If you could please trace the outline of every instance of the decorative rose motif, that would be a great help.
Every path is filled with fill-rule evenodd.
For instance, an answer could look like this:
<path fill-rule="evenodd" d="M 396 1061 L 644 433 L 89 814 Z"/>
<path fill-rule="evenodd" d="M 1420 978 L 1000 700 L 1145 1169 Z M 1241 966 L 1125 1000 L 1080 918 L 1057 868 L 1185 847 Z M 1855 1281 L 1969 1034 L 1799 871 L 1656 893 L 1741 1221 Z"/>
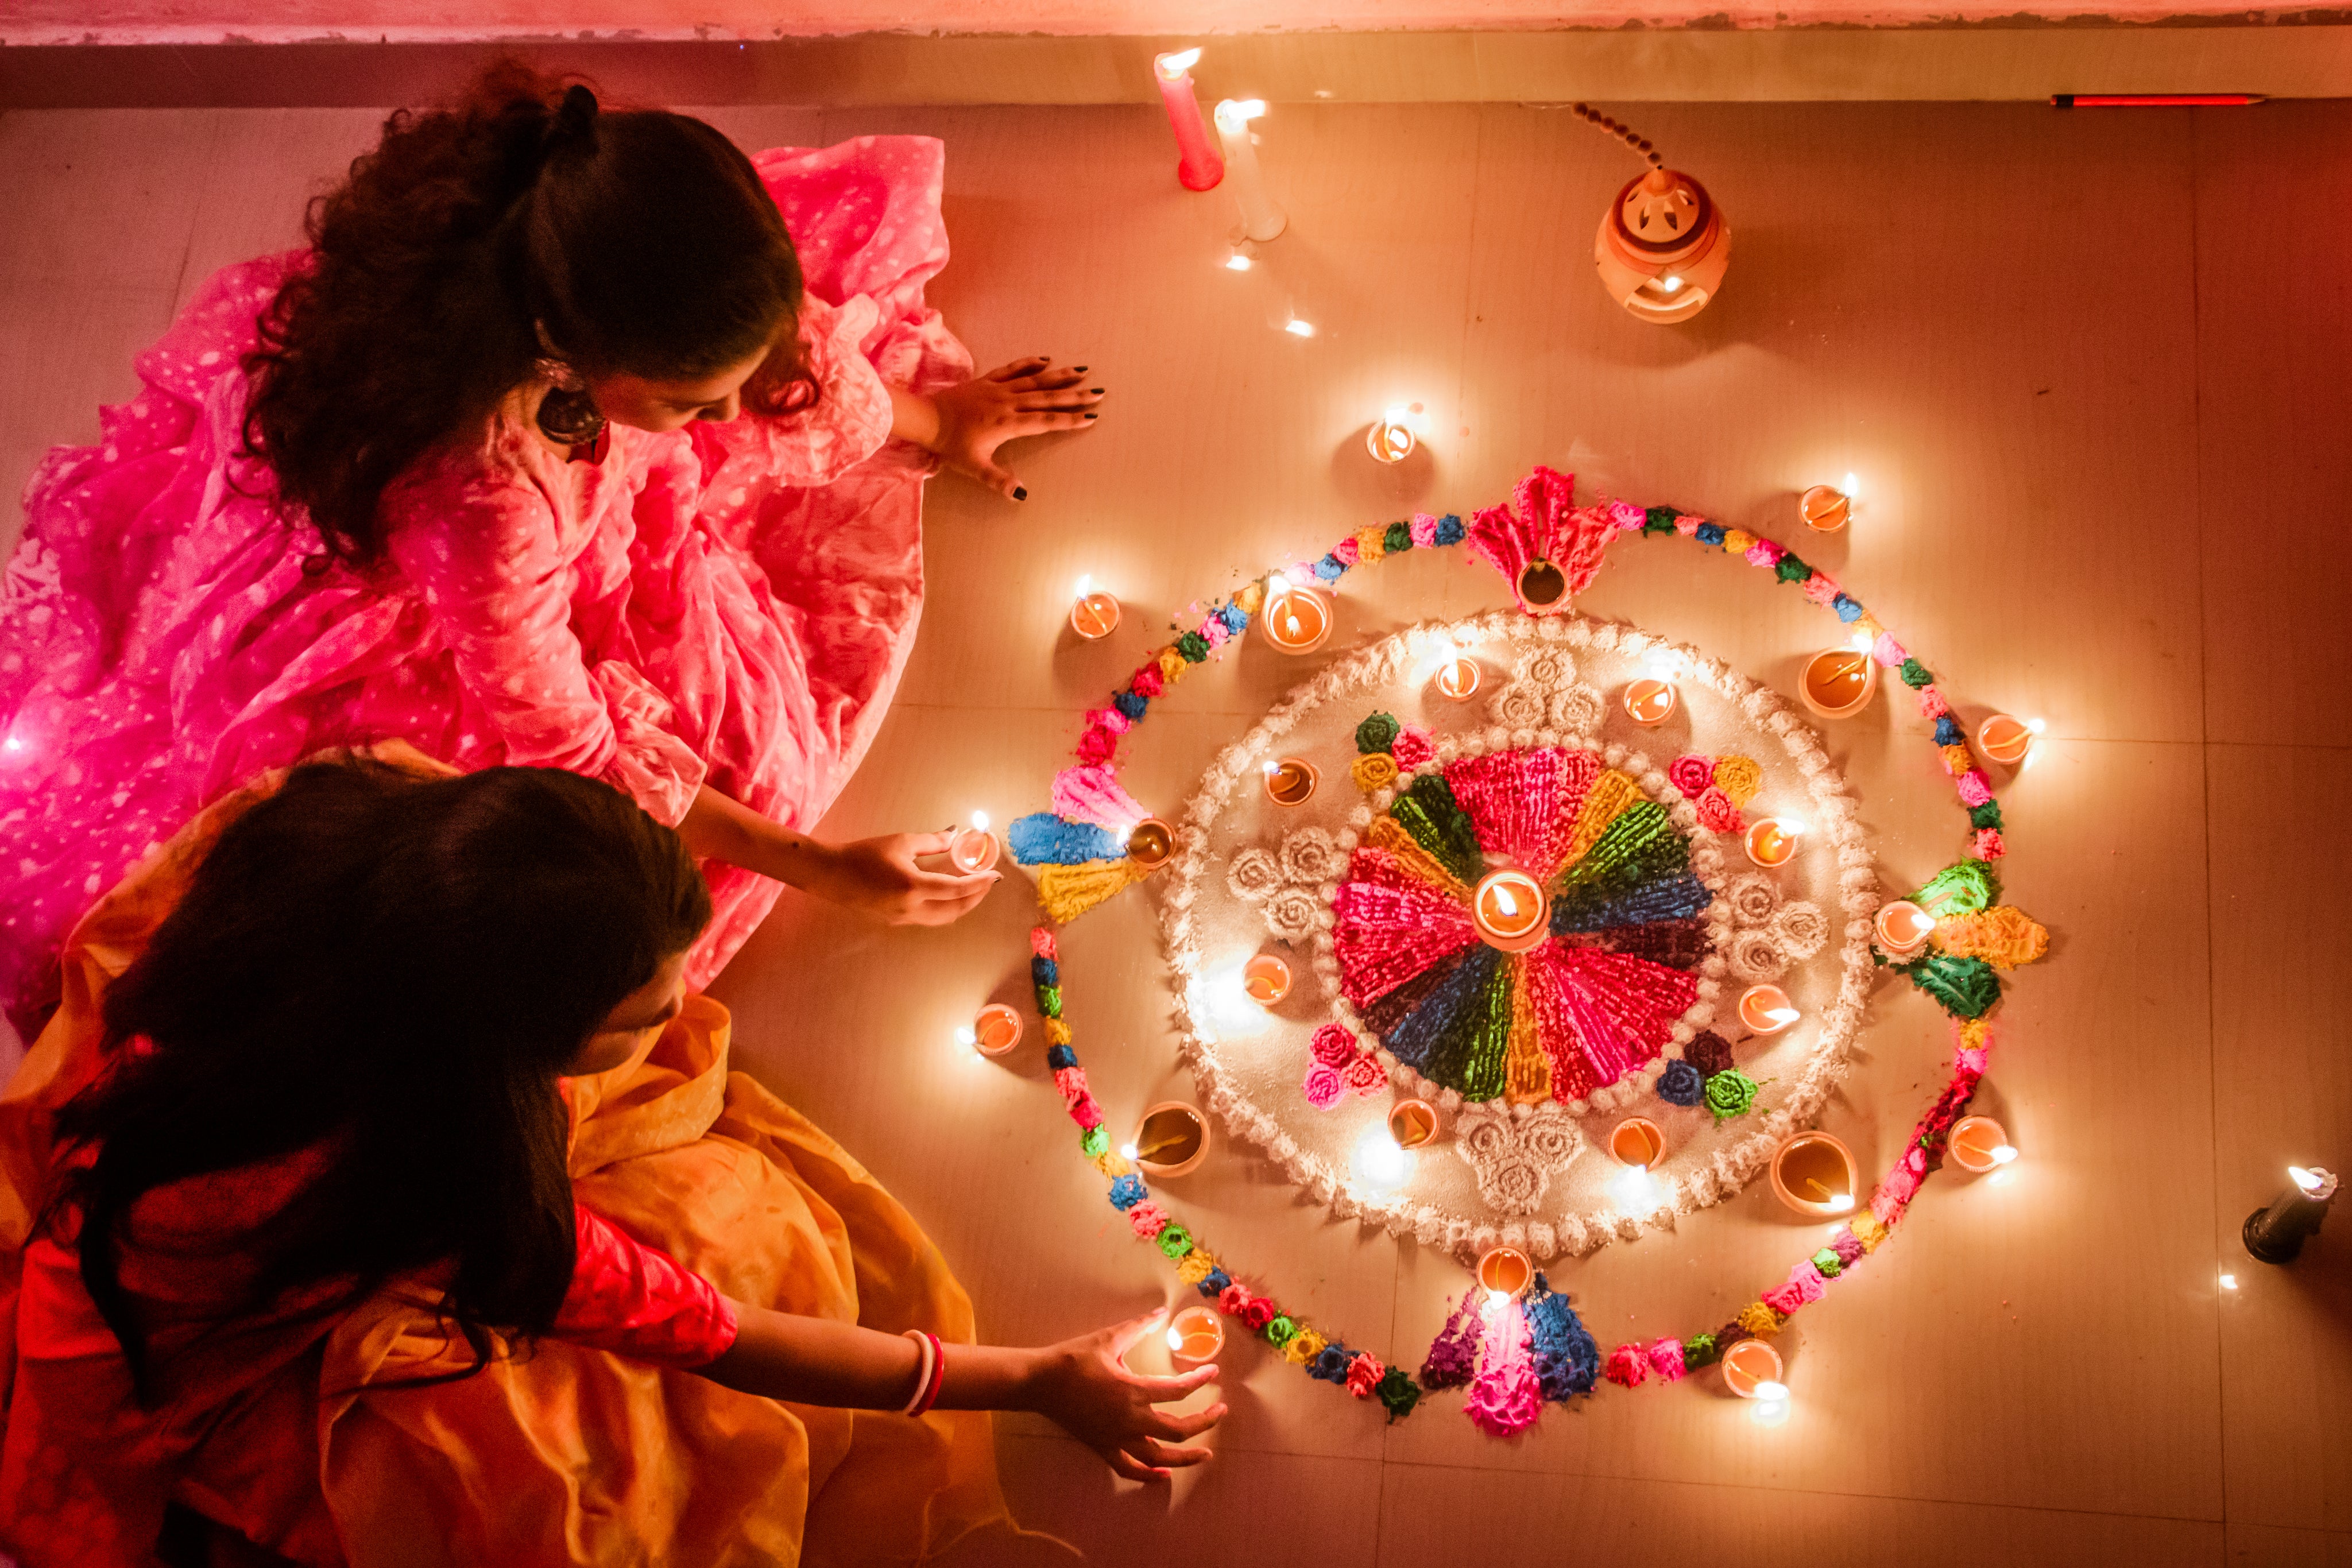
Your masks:
<path fill-rule="evenodd" d="M 1788 969 L 1789 956 L 1768 927 L 1748 927 L 1734 933 L 1725 956 L 1732 974 L 1746 984 L 1762 984 L 1778 978 Z"/>
<path fill-rule="evenodd" d="M 1347 1087 L 1361 1097 L 1374 1097 L 1387 1085 L 1387 1076 L 1378 1059 L 1367 1054 L 1356 1058 L 1342 1071 L 1342 1078 Z"/>
<path fill-rule="evenodd" d="M 1359 756 L 1350 766 L 1350 778 L 1360 789 L 1368 794 L 1392 784 L 1397 779 L 1399 771 L 1393 756 L 1386 752 L 1375 752 Z"/>
<path fill-rule="evenodd" d="M 1276 1314 L 1275 1303 L 1268 1298 L 1262 1296 L 1252 1296 L 1234 1315 L 1244 1326 L 1255 1333 L 1265 1328 Z"/>
<path fill-rule="evenodd" d="M 1349 1364 L 1346 1384 L 1348 1391 L 1360 1399 L 1371 1398 L 1387 1369 L 1383 1364 L 1368 1353 L 1359 1353 Z"/>
<path fill-rule="evenodd" d="M 1406 769 L 1416 768 L 1431 760 L 1435 755 L 1434 743 L 1428 731 L 1417 726 L 1407 725 L 1401 729 L 1390 751 L 1400 768 Z"/>
<path fill-rule="evenodd" d="M 1548 715 L 1548 705 L 1543 693 L 1528 685 L 1516 684 L 1497 694 L 1489 706 L 1489 713 L 1496 722 L 1509 729 L 1534 729 L 1545 725 Z"/>
<path fill-rule="evenodd" d="M 1759 873 L 1751 873 L 1736 878 L 1726 887 L 1725 895 L 1736 922 L 1742 925 L 1760 925 L 1769 921 L 1780 906 L 1781 894 L 1772 878 Z"/>
<path fill-rule="evenodd" d="M 1718 787 L 1710 786 L 1696 800 L 1699 823 L 1710 832 L 1727 833 L 1740 831 L 1744 824 L 1738 809 Z"/>
<path fill-rule="evenodd" d="M 1236 852 L 1228 867 L 1226 880 L 1230 891 L 1238 898 L 1253 902 L 1267 898 L 1282 886 L 1285 879 L 1279 863 L 1271 852 L 1260 846 L 1250 846 Z"/>
<path fill-rule="evenodd" d="M 1565 650 L 1553 647 L 1537 653 L 1528 657 L 1520 666 L 1519 678 L 1531 685 L 1549 690 L 1567 685 L 1575 680 L 1577 670 L 1574 661 Z"/>
<path fill-rule="evenodd" d="M 1571 735 L 1590 735 L 1598 729 L 1605 709 L 1599 691 L 1588 685 L 1572 685 L 1553 693 L 1547 706 L 1547 717 L 1551 727 Z"/>
<path fill-rule="evenodd" d="M 1320 902 L 1309 889 L 1297 885 L 1285 886 L 1266 900 L 1263 913 L 1267 926 L 1274 935 L 1286 940 L 1297 941 L 1307 937 L 1315 928 L 1321 907 Z"/>
<path fill-rule="evenodd" d="M 1336 879 L 1345 869 L 1348 858 L 1328 831 L 1319 827 L 1307 827 L 1287 836 L 1281 846 L 1280 867 L 1284 880 L 1291 883 L 1318 884 Z"/>
<path fill-rule="evenodd" d="M 1327 1023 L 1317 1030 L 1309 1044 L 1314 1060 L 1337 1071 L 1343 1068 L 1360 1054 L 1360 1049 L 1356 1036 L 1338 1023 Z"/>
<path fill-rule="evenodd" d="M 1521 1120 L 1493 1105 L 1465 1107 L 1457 1123 L 1454 1148 L 1474 1170 L 1483 1198 L 1496 1211 L 1507 1214 L 1532 1213 L 1544 1196 L 1553 1173 L 1565 1166 L 1581 1150 L 1582 1135 L 1573 1120 L 1559 1106 L 1548 1105 Z"/>
<path fill-rule="evenodd" d="M 1792 902 L 1783 905 L 1772 918 L 1769 928 L 1775 940 L 1790 959 L 1801 962 L 1813 957 L 1826 946 L 1830 933 L 1828 920 L 1817 905 L 1809 902 Z"/>
<path fill-rule="evenodd" d="M 1687 754 L 1675 759 L 1667 770 L 1669 779 L 1676 789 L 1686 798 L 1694 800 L 1702 795 L 1713 781 L 1713 764 L 1710 758 L 1702 755 Z"/>
<path fill-rule="evenodd" d="M 1737 806 L 1742 807 L 1759 791 L 1762 781 L 1761 768 L 1753 759 L 1743 756 L 1727 756 L 1718 759 L 1714 766 L 1712 781 Z"/>
<path fill-rule="evenodd" d="M 1311 1106 L 1318 1110 L 1327 1110 L 1339 1102 L 1345 1092 L 1345 1083 L 1338 1068 L 1318 1061 L 1310 1064 L 1301 1084 L 1302 1093 Z"/>

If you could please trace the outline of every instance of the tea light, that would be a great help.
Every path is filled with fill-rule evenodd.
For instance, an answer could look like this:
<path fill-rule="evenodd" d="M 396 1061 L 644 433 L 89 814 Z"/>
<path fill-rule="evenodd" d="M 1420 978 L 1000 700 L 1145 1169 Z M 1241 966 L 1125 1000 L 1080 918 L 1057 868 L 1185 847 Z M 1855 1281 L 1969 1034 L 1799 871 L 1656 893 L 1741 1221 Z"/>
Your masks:
<path fill-rule="evenodd" d="M 1972 1174 L 1986 1174 L 2013 1161 L 2019 1153 L 2009 1142 L 2004 1127 L 1992 1117 L 1970 1114 L 1953 1124 L 1948 1136 L 1947 1153 L 1951 1162 Z"/>
<path fill-rule="evenodd" d="M 1877 667 L 1867 646 L 1858 649 L 1850 646 L 1822 651 L 1806 663 L 1800 683 L 1801 695 L 1808 707 L 1819 716 L 1843 719 L 1860 712 L 1869 703 L 1877 684 Z"/>
<path fill-rule="evenodd" d="M 1121 606 L 1114 596 L 1095 589 L 1091 576 L 1083 576 L 1077 580 L 1070 619 L 1072 628 L 1080 638 L 1090 641 L 1099 639 L 1117 628 L 1120 621 Z"/>
<path fill-rule="evenodd" d="M 991 1057 L 1003 1056 L 1018 1044 L 1023 1033 L 1023 1024 L 1019 1012 L 1006 1004 L 992 1003 L 981 1009 L 971 1027 L 972 1044 L 982 1054 Z"/>
<path fill-rule="evenodd" d="M 1374 1125 L 1365 1133 L 1356 1145 L 1350 1166 L 1355 1176 L 1368 1188 L 1380 1195 L 1392 1192 L 1411 1176 L 1414 1157 L 1402 1147 L 1385 1126 Z"/>
<path fill-rule="evenodd" d="M 1786 1367 L 1778 1351 L 1764 1340 L 1750 1338 L 1738 1341 L 1723 1354 L 1720 1364 L 1725 1383 L 1736 1396 L 1745 1398 L 1759 1398 L 1766 1385 L 1780 1385 Z"/>
<path fill-rule="evenodd" d="M 1654 1121 L 1635 1115 L 1619 1122 L 1612 1131 L 1608 1146 L 1612 1156 L 1626 1166 L 1649 1167 L 1657 1165 L 1664 1155 L 1665 1146 L 1663 1132 Z"/>
<path fill-rule="evenodd" d="M 968 874 L 994 866 L 1002 852 L 998 840 L 989 831 L 990 819 L 984 811 L 975 810 L 971 815 L 969 827 L 958 830 L 950 841 L 948 852 L 950 862 L 957 872 Z"/>
<path fill-rule="evenodd" d="M 1750 825 L 1745 833 L 1744 845 L 1747 855 L 1759 867 L 1772 869 L 1787 864 L 1796 853 L 1805 826 L 1795 819 L 1765 818 Z"/>
<path fill-rule="evenodd" d="M 1286 226 L 1286 214 L 1267 194 L 1248 122 L 1266 112 L 1264 99 L 1225 100 L 1217 103 L 1213 115 L 1223 144 L 1225 167 L 1239 211 L 1244 238 L 1255 242 L 1268 242 L 1279 236 Z"/>
<path fill-rule="evenodd" d="M 1528 950 L 1549 938 L 1549 900 L 1539 883 L 1522 871 L 1505 869 L 1490 873 L 1478 883 L 1474 896 L 1474 919 L 1482 940 L 1502 951 L 1515 953 Z"/>
<path fill-rule="evenodd" d="M 1832 532 L 1843 529 L 1850 519 L 1851 497 L 1843 491 L 1827 485 L 1816 485 L 1807 488 L 1801 497 L 1801 514 L 1808 526 L 1818 531 Z"/>
<path fill-rule="evenodd" d="M 2339 1186 L 2338 1176 L 2322 1167 L 2289 1166 L 2290 1186 L 2273 1203 L 2251 1214 L 2242 1226 L 2242 1236 L 2249 1253 L 2259 1260 L 2284 1264 L 2298 1255 L 2305 1240 L 2320 1228 Z"/>
<path fill-rule="evenodd" d="M 1154 74 L 1180 152 L 1179 180 L 1188 190 L 1203 191 L 1213 188 L 1223 176 L 1223 162 L 1211 143 L 1189 72 L 1201 57 L 1202 50 L 1195 48 L 1155 56 Z"/>
<path fill-rule="evenodd" d="M 1387 409 L 1381 421 L 1373 424 L 1368 434 L 1367 444 L 1370 454 L 1377 461 L 1385 464 L 1398 463 L 1410 455 L 1417 447 L 1417 436 L 1405 422 L 1410 410 L 1401 406 Z"/>
<path fill-rule="evenodd" d="M 1137 864 L 1148 870 L 1156 869 L 1171 858 L 1175 845 L 1175 834 L 1172 826 L 1159 819 L 1147 817 L 1140 821 L 1129 831 L 1127 846 L 1129 855 Z"/>
<path fill-rule="evenodd" d="M 1252 956 L 1243 967 L 1243 983 L 1244 990 L 1251 999 L 1262 1006 L 1271 1007 L 1280 1002 L 1287 994 L 1292 985 L 1292 975 L 1286 962 L 1276 954 L 1261 953 Z"/>
<path fill-rule="evenodd" d="M 1171 1318 L 1166 1336 L 1173 1361 L 1195 1365 L 1213 1360 L 1223 1348 L 1224 1335 L 1218 1312 L 1207 1306 L 1190 1306 L 1179 1312 Z"/>
<path fill-rule="evenodd" d="M 1526 1254 L 1514 1247 L 1505 1245 L 1494 1248 L 1482 1256 L 1477 1266 L 1477 1281 L 1487 1292 L 1490 1302 L 1515 1297 L 1528 1287 L 1533 1277 L 1533 1265 Z"/>
<path fill-rule="evenodd" d="M 1923 908 L 1909 901 L 1895 900 L 1882 906 L 1875 916 L 1874 926 L 1878 946 L 1891 958 L 1905 962 L 1917 956 L 1926 946 L 1935 928 L 1935 920 Z"/>
<path fill-rule="evenodd" d="M 1388 1129 L 1392 1139 L 1402 1149 L 1412 1150 L 1433 1142 L 1440 1124 L 1435 1109 L 1426 1102 L 1414 1099 L 1397 1102 L 1391 1108 L 1388 1120 Z"/>
<path fill-rule="evenodd" d="M 1738 1003 L 1738 1013 L 1742 1023 L 1757 1036 L 1778 1035 L 1802 1017 L 1781 988 L 1768 984 L 1760 984 L 1750 988 L 1742 994 Z"/>
<path fill-rule="evenodd" d="M 1260 612 L 1260 624 L 1265 640 L 1279 651 L 1302 654 L 1320 646 L 1332 631 L 1332 609 L 1328 596 L 1318 588 L 1292 585 L 1279 573 L 1268 578 L 1265 597 Z"/>
<path fill-rule="evenodd" d="M 1996 714 L 1985 719 L 1979 727 L 1977 736 L 1979 749 L 1990 759 L 2006 765 L 2014 765 L 2023 760 L 2034 744 L 2035 733 L 2028 724 L 2005 714 Z"/>
<path fill-rule="evenodd" d="M 1199 1109 L 1182 1102 L 1167 1102 L 1150 1106 L 1140 1119 L 1130 1152 L 1125 1155 L 1152 1179 L 1167 1179 L 1189 1174 L 1205 1160 L 1211 1142 L 1209 1125 Z"/>
<path fill-rule="evenodd" d="M 1477 662 L 1465 653 L 1458 653 L 1440 666 L 1433 679 L 1433 685 L 1441 695 L 1452 701 L 1466 701 L 1479 690 L 1483 672 Z"/>
<path fill-rule="evenodd" d="M 1782 1142 L 1772 1155 L 1770 1170 L 1774 1192 L 1791 1209 L 1809 1218 L 1822 1218 L 1851 1213 L 1855 1207 L 1859 1176 L 1855 1161 L 1842 1141 L 1825 1133 L 1815 1131 L 1796 1134 Z"/>
<path fill-rule="evenodd" d="M 1629 683 L 1622 696 L 1623 710 L 1633 722 L 1645 727 L 1659 726 L 1672 716 L 1677 706 L 1678 694 L 1671 681 L 1644 676 Z"/>
<path fill-rule="evenodd" d="M 1301 805 L 1314 794 L 1319 779 L 1318 771 L 1310 764 L 1295 757 L 1267 761 L 1263 769 L 1265 792 L 1276 804 L 1287 807 Z"/>

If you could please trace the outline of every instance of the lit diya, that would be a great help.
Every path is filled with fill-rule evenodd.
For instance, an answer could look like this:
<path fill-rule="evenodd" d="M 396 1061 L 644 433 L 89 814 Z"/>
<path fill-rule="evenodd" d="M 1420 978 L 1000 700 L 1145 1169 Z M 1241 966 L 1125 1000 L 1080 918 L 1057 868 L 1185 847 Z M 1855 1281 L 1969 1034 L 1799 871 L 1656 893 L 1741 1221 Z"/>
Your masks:
<path fill-rule="evenodd" d="M 1870 701 L 1877 685 L 1877 667 L 1868 650 L 1847 647 L 1825 650 L 1814 655 L 1804 667 L 1800 683 L 1801 697 L 1813 713 L 1826 718 L 1846 718 L 1859 713 Z"/>
<path fill-rule="evenodd" d="M 2015 1160 L 2019 1152 L 2011 1145 L 2000 1123 L 1987 1115 L 1970 1115 L 1954 1124 L 1948 1136 L 1948 1154 L 1951 1162 L 1972 1174 L 1986 1174 Z"/>
<path fill-rule="evenodd" d="M 1198 1305 L 1185 1308 L 1172 1316 L 1166 1337 L 1173 1361 L 1195 1365 L 1213 1360 L 1223 1348 L 1224 1333 L 1216 1310 Z"/>
<path fill-rule="evenodd" d="M 1265 763 L 1263 771 L 1265 792 L 1277 805 L 1298 806 L 1312 797 L 1319 780 L 1318 771 L 1310 764 L 1297 758 L 1286 758 Z"/>
<path fill-rule="evenodd" d="M 1023 1034 L 1023 1024 L 1019 1012 L 1004 1003 L 991 1003 L 982 1008 L 977 1015 L 971 1027 L 972 1043 L 982 1054 L 991 1057 L 1002 1056 L 1017 1045 Z"/>
<path fill-rule="evenodd" d="M 1748 988 L 1739 998 L 1738 1011 L 1742 1024 L 1757 1036 L 1767 1037 L 1784 1031 L 1802 1016 L 1781 988 L 1769 984 L 1760 984 Z"/>
<path fill-rule="evenodd" d="M 2022 761 L 2031 750 L 2035 738 L 2035 733 L 2028 724 L 2006 714 L 1995 714 L 1985 719 L 1978 729 L 1978 748 L 1990 759 L 2004 765 L 2014 765 Z"/>
<path fill-rule="evenodd" d="M 1795 856 L 1804 828 L 1802 823 L 1793 819 L 1767 818 L 1751 824 L 1745 834 L 1744 846 L 1748 857 L 1758 866 L 1771 870 L 1785 865 Z"/>
<path fill-rule="evenodd" d="M 1278 573 L 1269 578 L 1259 618 L 1263 634 L 1269 644 L 1285 653 L 1304 653 L 1319 647 L 1331 632 L 1334 616 L 1329 598 L 1318 588 L 1292 584 Z"/>
<path fill-rule="evenodd" d="M 1767 1341 L 1751 1338 L 1738 1341 L 1722 1355 L 1720 1364 L 1725 1383 L 1736 1396 L 1745 1398 L 1757 1398 L 1763 1385 L 1780 1385 L 1785 1368 L 1781 1356 Z"/>
<path fill-rule="evenodd" d="M 1157 818 L 1145 818 L 1129 831 L 1127 847 L 1129 857 L 1139 866 L 1151 871 L 1162 865 L 1172 856 L 1175 844 L 1175 831 L 1170 824 Z"/>
<path fill-rule="evenodd" d="M 1900 961 L 1909 961 L 1925 949 L 1935 929 L 1936 921 L 1916 903 L 1898 899 L 1881 906 L 1874 921 L 1878 945 L 1888 957 Z"/>
<path fill-rule="evenodd" d="M 1149 1177 L 1162 1179 L 1183 1176 L 1197 1168 L 1204 1161 L 1211 1143 L 1208 1123 L 1197 1108 L 1176 1101 L 1153 1105 L 1143 1114 L 1133 1142 L 1134 1153 L 1129 1156 Z"/>
<path fill-rule="evenodd" d="M 1645 1168 L 1656 1166 L 1664 1155 L 1664 1133 L 1655 1123 L 1644 1117 L 1635 1116 L 1620 1121 L 1611 1133 L 1608 1146 L 1612 1156 L 1624 1166 Z"/>
<path fill-rule="evenodd" d="M 1467 701 L 1480 687 L 1483 674 L 1476 661 L 1466 654 L 1457 654 L 1438 668 L 1433 683 L 1440 695 L 1453 701 Z"/>
<path fill-rule="evenodd" d="M 1622 697 L 1623 709 L 1633 722 L 1646 728 L 1662 724 L 1674 714 L 1678 703 L 1678 694 L 1673 683 L 1661 678 L 1644 677 L 1630 682 Z"/>
<path fill-rule="evenodd" d="M 1801 497 L 1801 512 L 1806 524 L 1817 531 L 1831 532 L 1843 529 L 1851 517 L 1851 497 L 1832 486 L 1815 485 L 1803 491 Z"/>
<path fill-rule="evenodd" d="M 1770 1172 L 1774 1193 L 1790 1208 L 1811 1218 L 1826 1218 L 1851 1213 L 1856 1206 L 1859 1173 L 1850 1151 L 1838 1138 L 1820 1131 L 1797 1133 L 1781 1143 L 1771 1158 Z"/>
<path fill-rule="evenodd" d="M 1119 625 L 1122 607 L 1114 596 L 1095 589 L 1091 576 L 1082 576 L 1077 582 L 1070 619 L 1073 630 L 1082 639 L 1092 641 L 1107 635 Z"/>
<path fill-rule="evenodd" d="M 1272 1007 L 1284 999 L 1292 987 L 1293 979 L 1289 967 L 1282 957 L 1274 953 L 1261 953 L 1253 956 L 1243 967 L 1243 988 L 1252 1000 L 1264 1007 Z"/>
<path fill-rule="evenodd" d="M 1533 1277 L 1533 1264 L 1527 1255 L 1516 1248 L 1506 1245 L 1494 1248 L 1482 1256 L 1477 1267 L 1478 1282 L 1489 1294 L 1490 1299 L 1508 1299 L 1527 1289 Z"/>
<path fill-rule="evenodd" d="M 1413 1099 L 1397 1102 L 1392 1107 L 1388 1119 L 1389 1133 L 1395 1143 L 1402 1149 L 1410 1150 L 1427 1145 L 1436 1137 L 1439 1124 L 1436 1109 L 1424 1101 Z"/>
<path fill-rule="evenodd" d="M 1523 952 L 1538 946 L 1549 937 L 1549 900 L 1540 884 L 1527 873 L 1512 868 L 1491 872 L 1477 883 L 1473 901 L 1474 920 L 1482 940 L 1503 952 Z"/>

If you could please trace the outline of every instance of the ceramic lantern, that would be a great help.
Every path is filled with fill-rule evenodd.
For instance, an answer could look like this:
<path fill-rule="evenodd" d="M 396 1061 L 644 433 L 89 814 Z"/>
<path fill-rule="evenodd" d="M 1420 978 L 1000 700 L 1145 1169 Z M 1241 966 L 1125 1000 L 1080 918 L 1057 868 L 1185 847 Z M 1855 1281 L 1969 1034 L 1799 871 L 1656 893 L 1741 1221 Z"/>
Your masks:
<path fill-rule="evenodd" d="M 1629 313 L 1644 321 L 1665 325 L 1686 320 L 1705 308 L 1720 286 L 1727 267 L 1730 246 L 1729 227 L 1704 187 L 1685 173 L 1655 166 L 1626 183 L 1603 216 L 1595 241 L 1596 264 L 1604 287 Z"/>

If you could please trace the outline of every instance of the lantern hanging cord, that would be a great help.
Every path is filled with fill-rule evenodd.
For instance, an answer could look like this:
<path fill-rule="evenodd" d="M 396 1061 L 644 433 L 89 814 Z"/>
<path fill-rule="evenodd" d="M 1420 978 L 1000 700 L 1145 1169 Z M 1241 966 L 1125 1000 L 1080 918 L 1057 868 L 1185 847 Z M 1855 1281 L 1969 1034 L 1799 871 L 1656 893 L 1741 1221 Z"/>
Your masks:
<path fill-rule="evenodd" d="M 1619 141 L 1643 158 L 1651 168 L 1663 167 L 1663 155 L 1654 150 L 1651 142 L 1631 128 L 1603 114 L 1582 101 L 1570 105 L 1572 113 Z"/>

